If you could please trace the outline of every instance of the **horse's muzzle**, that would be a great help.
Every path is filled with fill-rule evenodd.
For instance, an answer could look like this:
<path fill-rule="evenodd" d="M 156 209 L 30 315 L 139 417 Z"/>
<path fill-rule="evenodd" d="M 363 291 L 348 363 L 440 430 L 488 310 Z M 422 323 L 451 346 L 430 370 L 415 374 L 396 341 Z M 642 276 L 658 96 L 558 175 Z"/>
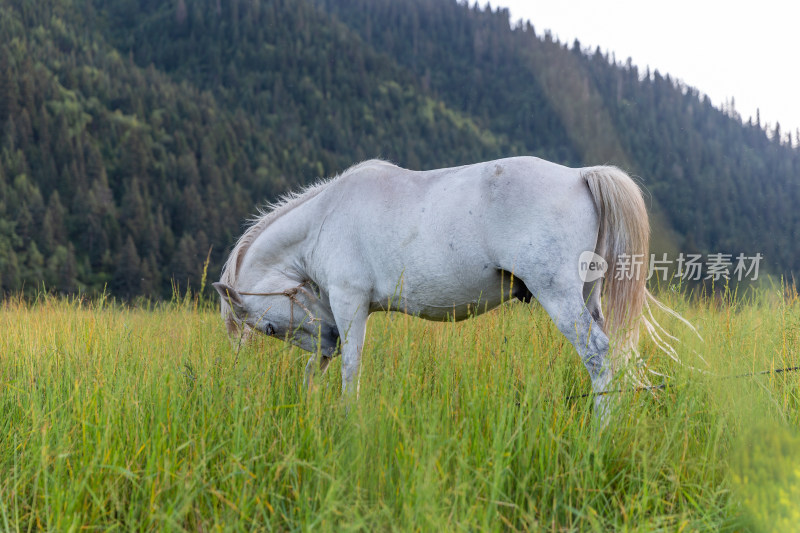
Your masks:
<path fill-rule="evenodd" d="M 323 344 L 324 348 L 322 353 L 327 357 L 332 358 L 337 354 L 341 347 L 341 339 L 340 334 L 337 328 L 334 326 L 329 328 L 328 332 L 324 339 Z"/>

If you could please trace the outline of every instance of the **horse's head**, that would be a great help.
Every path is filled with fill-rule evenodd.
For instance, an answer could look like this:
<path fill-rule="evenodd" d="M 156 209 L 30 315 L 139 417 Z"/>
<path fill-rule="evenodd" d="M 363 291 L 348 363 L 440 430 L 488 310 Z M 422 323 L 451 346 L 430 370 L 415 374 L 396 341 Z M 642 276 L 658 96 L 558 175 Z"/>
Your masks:
<path fill-rule="evenodd" d="M 248 292 L 238 291 L 223 283 L 213 283 L 222 299 L 222 312 L 230 335 L 241 334 L 253 330 L 288 341 L 307 351 L 315 352 L 319 349 L 324 356 L 332 357 L 336 350 L 340 335 L 329 306 L 314 290 L 309 282 L 291 285 L 290 281 L 276 284 L 274 290 L 267 289 L 259 292 Z"/>

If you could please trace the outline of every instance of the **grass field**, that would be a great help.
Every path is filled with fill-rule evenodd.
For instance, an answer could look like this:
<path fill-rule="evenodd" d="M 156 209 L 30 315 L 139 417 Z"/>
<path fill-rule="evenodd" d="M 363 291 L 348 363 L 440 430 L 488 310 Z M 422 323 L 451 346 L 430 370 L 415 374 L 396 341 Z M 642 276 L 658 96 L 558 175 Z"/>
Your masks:
<path fill-rule="evenodd" d="M 653 368 L 671 374 L 667 391 L 620 394 L 608 427 L 602 430 L 592 417 L 592 400 L 569 397 L 590 391 L 589 379 L 576 354 L 539 307 L 514 304 L 459 324 L 430 323 L 398 314 L 371 317 L 360 381 L 360 399 L 348 405 L 341 397 L 338 359 L 310 392 L 301 386 L 306 355 L 282 342 L 264 338 L 235 350 L 212 304 L 190 300 L 145 309 L 41 297 L 36 303 L 7 299 L 0 309 L 0 531 L 118 530 L 300 530 L 439 531 L 464 530 L 621 531 L 792 531 L 800 519 L 800 374 L 721 380 L 673 364 L 646 341 L 641 345 Z M 692 350 L 702 353 L 715 373 L 724 375 L 799 364 L 800 301 L 773 290 L 745 300 L 688 301 L 668 293 L 665 300 L 697 325 L 706 342 L 702 343 L 671 319 L 662 321 L 686 340 L 680 349 L 687 363 L 700 364 Z"/>

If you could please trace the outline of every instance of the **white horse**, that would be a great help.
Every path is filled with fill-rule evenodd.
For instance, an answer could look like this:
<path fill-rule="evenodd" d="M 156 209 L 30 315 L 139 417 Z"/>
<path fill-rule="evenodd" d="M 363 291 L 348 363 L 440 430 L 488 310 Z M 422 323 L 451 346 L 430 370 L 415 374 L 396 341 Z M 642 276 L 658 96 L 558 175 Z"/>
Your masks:
<path fill-rule="evenodd" d="M 649 296 L 643 276 L 615 276 L 620 257 L 647 257 L 649 242 L 649 222 L 641 191 L 628 175 L 614 167 L 569 168 L 531 157 L 518 157 L 453 168 L 417 172 L 374 159 L 352 167 L 339 176 L 289 196 L 260 215 L 238 241 L 224 268 L 220 283 L 213 284 L 222 297 L 222 312 L 231 333 L 250 328 L 291 342 L 313 353 L 320 352 L 323 372 L 338 349 L 342 354 L 342 391 L 352 391 L 359 372 L 368 314 L 390 308 L 431 320 L 463 319 L 493 308 L 510 296 L 526 301 L 536 298 L 579 354 L 590 375 L 594 392 L 606 391 L 613 374 L 635 351 L 641 324 L 658 339 L 654 326 L 641 315 Z M 586 283 L 579 273 L 579 257 L 588 250 L 608 261 L 608 276 Z M 313 374 L 313 354 L 306 368 L 307 378 Z M 604 409 L 602 395 L 597 395 L 598 413 Z M 604 292 L 606 320 L 601 309 L 601 288 Z M 614 340 L 614 357 L 609 356 L 610 338 Z"/>

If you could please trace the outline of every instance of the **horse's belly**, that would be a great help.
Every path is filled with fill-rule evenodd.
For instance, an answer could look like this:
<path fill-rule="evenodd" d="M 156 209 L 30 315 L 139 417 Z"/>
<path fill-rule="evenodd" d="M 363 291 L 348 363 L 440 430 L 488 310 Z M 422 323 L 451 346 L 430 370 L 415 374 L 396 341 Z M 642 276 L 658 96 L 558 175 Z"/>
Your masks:
<path fill-rule="evenodd" d="M 462 320 L 485 312 L 498 306 L 503 302 L 520 296 L 519 286 L 524 287 L 518 279 L 512 282 L 510 274 L 492 268 L 488 268 L 478 274 L 444 270 L 425 276 L 406 273 L 397 296 L 386 298 L 381 308 L 386 309 L 387 307 L 430 320 Z"/>
<path fill-rule="evenodd" d="M 437 321 L 462 320 L 481 314 L 498 306 L 502 301 L 499 299 L 477 299 L 473 302 L 455 304 L 451 307 L 440 306 L 440 307 L 428 305 L 421 303 L 417 312 L 409 313 L 424 319 Z"/>

